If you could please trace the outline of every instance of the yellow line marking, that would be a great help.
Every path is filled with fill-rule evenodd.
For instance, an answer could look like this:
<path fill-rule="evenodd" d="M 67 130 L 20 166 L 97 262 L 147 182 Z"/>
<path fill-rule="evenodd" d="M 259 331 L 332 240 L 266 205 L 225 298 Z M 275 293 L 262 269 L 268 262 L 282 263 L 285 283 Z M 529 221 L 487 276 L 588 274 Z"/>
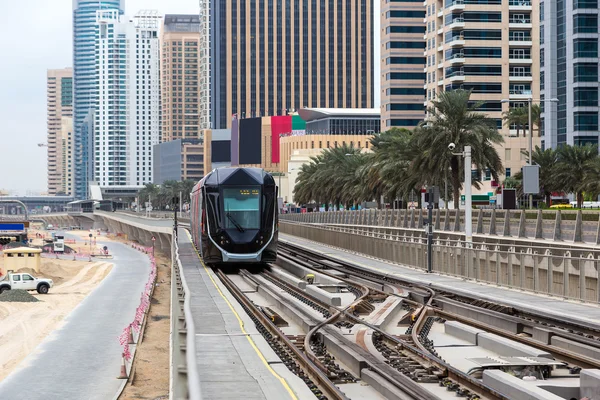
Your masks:
<path fill-rule="evenodd" d="M 285 379 L 279 375 L 276 371 L 274 371 L 258 348 L 248 332 L 245 330 L 244 323 L 234 307 L 226 297 L 211 275 L 207 267 L 203 261 L 197 249 L 193 246 L 195 251 L 198 256 L 201 263 L 207 274 L 220 295 L 225 301 L 238 320 L 241 330 L 245 334 L 248 341 L 271 374 L 276 377 L 289 393 L 292 399 L 298 400 L 298 398 Z M 185 231 L 193 245 L 193 241 L 188 230 Z"/>

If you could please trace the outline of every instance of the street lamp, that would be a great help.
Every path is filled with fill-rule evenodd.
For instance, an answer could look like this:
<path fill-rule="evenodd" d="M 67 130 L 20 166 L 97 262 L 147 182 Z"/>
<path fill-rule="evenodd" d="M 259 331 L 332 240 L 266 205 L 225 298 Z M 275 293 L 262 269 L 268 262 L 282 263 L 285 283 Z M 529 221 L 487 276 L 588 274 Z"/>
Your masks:
<path fill-rule="evenodd" d="M 527 99 L 528 103 L 528 117 L 529 135 L 528 152 L 529 150 L 528 165 L 533 165 L 532 160 L 532 140 L 533 136 L 532 121 L 532 104 L 534 99 L 531 96 Z M 533 207 L 533 194 L 529 194 L 529 208 L 532 209 Z M 560 101 L 556 98 L 549 99 L 545 99 L 544 101 L 548 101 L 553 103 L 557 103 Z M 510 103 L 510 99 L 501 99 L 501 103 Z"/>
<path fill-rule="evenodd" d="M 471 177 L 471 146 L 465 146 L 463 152 L 452 152 L 455 147 L 455 143 L 451 143 L 447 146 L 453 155 L 458 155 L 464 157 L 464 170 L 465 192 L 465 238 L 466 246 L 470 249 L 472 241 L 472 205 L 471 184 L 472 186 Z"/>

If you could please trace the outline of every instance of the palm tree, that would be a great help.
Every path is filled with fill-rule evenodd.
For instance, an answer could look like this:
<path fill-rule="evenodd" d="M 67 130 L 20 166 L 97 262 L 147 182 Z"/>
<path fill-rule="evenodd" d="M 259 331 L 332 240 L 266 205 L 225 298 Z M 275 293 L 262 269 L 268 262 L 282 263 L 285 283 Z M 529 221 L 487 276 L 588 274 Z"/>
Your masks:
<path fill-rule="evenodd" d="M 409 171 L 411 159 L 414 155 L 412 147 L 412 132 L 403 128 L 393 128 L 385 132 L 380 134 L 371 139 L 371 148 L 374 153 L 371 164 L 364 167 L 369 169 L 369 173 L 365 176 L 367 184 L 374 193 L 378 199 L 382 194 L 391 199 L 400 198 L 406 200 L 407 196 L 414 188 L 418 186 L 418 175 L 412 175 Z"/>
<path fill-rule="evenodd" d="M 512 107 L 507 111 L 503 112 L 503 118 L 505 126 L 509 127 L 516 124 L 517 137 L 519 137 L 519 133 L 522 128 L 524 138 L 526 135 L 524 127 L 528 124 L 528 110 L 524 107 Z"/>
<path fill-rule="evenodd" d="M 595 199 L 600 193 L 600 157 L 596 157 L 586 163 L 586 168 L 585 172 L 584 177 L 583 187 L 586 193 L 592 195 Z"/>
<path fill-rule="evenodd" d="M 459 208 L 459 194 L 462 187 L 461 176 L 461 171 L 472 166 L 461 166 L 459 157 L 452 154 L 448 149 L 448 143 L 455 143 L 457 149 L 461 149 L 467 145 L 471 146 L 472 163 L 478 171 L 478 176 L 482 175 L 483 170 L 488 169 L 495 180 L 499 182 L 499 174 L 503 172 L 503 167 L 499 154 L 494 146 L 503 143 L 503 138 L 498 132 L 494 121 L 478 110 L 484 102 L 469 102 L 471 92 L 460 89 L 441 93 L 433 103 L 433 107 L 428 108 L 429 118 L 417 127 L 412 136 L 412 145 L 411 150 L 414 154 L 411 166 L 411 174 L 417 174 L 421 177 L 420 181 L 427 180 L 443 179 L 445 172 L 450 172 L 455 208 Z M 480 184 L 476 179 L 472 184 L 479 188 Z"/>
<path fill-rule="evenodd" d="M 595 160 L 598 156 L 598 145 L 588 144 L 584 146 L 573 146 L 565 145 L 559 146 L 557 150 L 558 162 L 553 172 L 553 182 L 565 191 L 571 193 L 576 193 L 577 206 L 580 208 L 583 203 L 583 193 L 587 186 L 589 187 L 590 183 L 586 178 L 586 173 L 589 179 L 592 175 L 588 172 L 589 166 L 595 164 Z"/>
<path fill-rule="evenodd" d="M 323 160 L 323 156 L 321 155 L 310 157 L 310 162 L 306 163 L 301 166 L 293 193 L 294 200 L 299 204 L 304 204 L 323 199 L 322 195 L 319 191 L 317 178 L 320 166 Z M 328 207 L 326 203 L 326 208 Z"/>
<path fill-rule="evenodd" d="M 187 179 L 179 183 L 179 187 L 182 193 L 182 201 L 183 203 L 188 202 L 190 202 L 190 195 L 194 187 L 197 183 L 195 180 Z"/>
<path fill-rule="evenodd" d="M 147 183 L 140 191 L 138 195 L 140 204 L 144 204 L 150 200 L 154 205 L 158 201 L 159 191 L 160 190 L 158 186 L 151 183 Z"/>

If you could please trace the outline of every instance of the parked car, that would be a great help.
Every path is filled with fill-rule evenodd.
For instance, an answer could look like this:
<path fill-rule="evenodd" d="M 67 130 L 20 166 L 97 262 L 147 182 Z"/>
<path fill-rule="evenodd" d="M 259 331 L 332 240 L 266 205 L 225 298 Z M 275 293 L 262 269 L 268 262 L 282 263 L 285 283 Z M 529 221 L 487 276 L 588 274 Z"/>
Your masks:
<path fill-rule="evenodd" d="M 36 278 L 27 273 L 9 273 L 4 279 L 0 280 L 0 294 L 7 290 L 16 289 L 31 291 L 36 290 L 40 294 L 48 294 L 49 289 L 53 287 L 53 281 L 50 279 L 40 278 Z"/>

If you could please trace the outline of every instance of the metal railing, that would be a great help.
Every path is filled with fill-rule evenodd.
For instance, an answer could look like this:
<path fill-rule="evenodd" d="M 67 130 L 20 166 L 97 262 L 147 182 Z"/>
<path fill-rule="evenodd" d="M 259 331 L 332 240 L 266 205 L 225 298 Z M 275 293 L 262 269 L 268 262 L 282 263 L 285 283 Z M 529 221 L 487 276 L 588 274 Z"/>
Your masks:
<path fill-rule="evenodd" d="M 444 8 L 449 8 L 455 5 L 463 5 L 465 4 L 464 0 L 455 0 L 452 2 L 448 3 L 446 7 Z"/>
<path fill-rule="evenodd" d="M 181 399 L 202 400 L 199 375 L 196 362 L 195 330 L 190 303 L 190 290 L 187 284 L 179 256 L 179 249 L 176 233 L 172 237 L 172 258 L 173 268 L 171 294 L 171 367 L 170 365 L 172 399 L 177 400 Z"/>
<path fill-rule="evenodd" d="M 509 92 L 510 95 L 532 95 L 532 91 L 530 90 L 514 89 L 509 90 Z"/>
<path fill-rule="evenodd" d="M 509 6 L 526 6 L 528 7 L 532 5 L 531 1 L 529 0 L 509 0 Z"/>
<path fill-rule="evenodd" d="M 600 303 L 600 251 L 581 252 L 529 246 L 477 243 L 465 243 L 463 239 L 435 239 L 432 248 L 433 272 L 521 290 L 595 303 Z M 281 232 L 380 259 L 427 271 L 427 243 L 425 237 L 411 237 L 388 231 L 374 232 L 356 227 L 335 227 L 283 222 L 279 223 Z"/>
<path fill-rule="evenodd" d="M 531 19 L 521 18 L 510 18 L 509 21 L 509 23 L 518 24 L 529 24 L 531 23 Z"/>
<path fill-rule="evenodd" d="M 532 41 L 532 37 L 530 36 L 511 35 L 509 35 L 509 41 Z"/>

